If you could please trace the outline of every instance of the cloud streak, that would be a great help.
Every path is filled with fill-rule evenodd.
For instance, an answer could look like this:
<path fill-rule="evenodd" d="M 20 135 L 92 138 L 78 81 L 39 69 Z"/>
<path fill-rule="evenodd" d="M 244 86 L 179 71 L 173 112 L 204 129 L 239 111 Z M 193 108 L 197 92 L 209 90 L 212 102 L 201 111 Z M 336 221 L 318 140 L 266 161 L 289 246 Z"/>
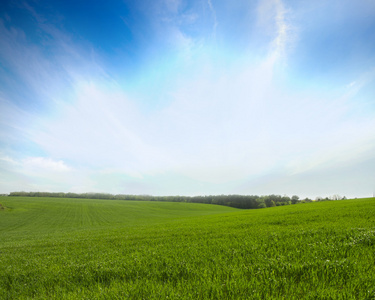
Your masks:
<path fill-rule="evenodd" d="M 214 8 L 211 0 L 207 0 L 207 3 L 210 10 L 212 14 L 213 20 L 213 36 L 215 40 L 216 37 L 216 32 L 218 24 L 216 12 Z"/>

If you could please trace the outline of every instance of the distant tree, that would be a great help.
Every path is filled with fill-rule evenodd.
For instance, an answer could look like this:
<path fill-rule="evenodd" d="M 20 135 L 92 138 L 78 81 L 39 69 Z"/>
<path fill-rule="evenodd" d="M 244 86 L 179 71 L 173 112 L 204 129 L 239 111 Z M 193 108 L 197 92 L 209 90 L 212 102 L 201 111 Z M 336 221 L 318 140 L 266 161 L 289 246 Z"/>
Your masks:
<path fill-rule="evenodd" d="M 121 200 L 144 201 L 153 201 L 176 202 L 197 203 L 214 204 L 234 207 L 244 209 L 252 209 L 285 205 L 298 202 L 299 196 L 294 196 L 291 198 L 285 195 L 284 196 L 276 195 L 275 194 L 262 196 L 252 195 L 221 195 L 189 196 L 163 196 L 141 195 L 121 194 L 95 193 L 91 192 L 87 193 L 74 193 L 70 192 L 66 193 L 60 192 L 26 192 L 23 191 L 19 192 L 13 192 L 8 196 L 41 197 L 79 198 L 88 199 L 114 199 Z"/>
<path fill-rule="evenodd" d="M 291 198 L 291 203 L 293 204 L 297 204 L 299 200 L 299 196 L 295 195 L 294 194 Z"/>
<path fill-rule="evenodd" d="M 301 201 L 303 202 L 301 203 L 309 203 L 314 201 L 312 200 L 307 197 Z"/>
<path fill-rule="evenodd" d="M 267 207 L 272 207 L 276 206 L 275 201 L 273 199 L 273 195 L 268 195 L 270 196 L 264 196 L 264 203 L 265 203 Z"/>
<path fill-rule="evenodd" d="M 260 202 L 257 207 L 258 208 L 266 208 L 267 207 L 265 203 L 264 202 Z"/>
<path fill-rule="evenodd" d="M 291 203 L 291 198 L 285 195 L 281 198 L 282 203 L 284 203 L 281 205 L 290 205 Z"/>

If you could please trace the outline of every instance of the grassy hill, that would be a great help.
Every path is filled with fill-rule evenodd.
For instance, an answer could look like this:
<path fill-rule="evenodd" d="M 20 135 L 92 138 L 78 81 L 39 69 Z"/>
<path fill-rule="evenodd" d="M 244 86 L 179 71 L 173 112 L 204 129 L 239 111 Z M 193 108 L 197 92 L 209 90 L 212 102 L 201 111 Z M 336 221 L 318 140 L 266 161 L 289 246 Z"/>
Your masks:
<path fill-rule="evenodd" d="M 215 205 L 182 203 L 73 199 L 0 197 L 0 203 L 8 209 L 0 211 L 0 299 L 34 298 L 39 299 L 167 299 L 268 299 L 375 299 L 375 199 L 365 199 L 323 202 L 270 208 L 258 210 L 241 210 Z"/>
<path fill-rule="evenodd" d="M 176 220 L 180 220 L 187 217 L 196 216 L 201 216 L 236 211 L 235 209 L 216 205 L 208 205 L 162 202 L 150 202 L 88 199 L 56 198 L 5 197 L 3 202 L 12 212 L 4 215 L 3 213 L 0 219 L 0 227 L 7 240 L 11 241 L 18 237 L 27 239 L 38 238 L 42 235 L 57 234 L 66 234 L 70 235 L 76 231 L 118 230 L 136 226 L 144 226 Z"/>

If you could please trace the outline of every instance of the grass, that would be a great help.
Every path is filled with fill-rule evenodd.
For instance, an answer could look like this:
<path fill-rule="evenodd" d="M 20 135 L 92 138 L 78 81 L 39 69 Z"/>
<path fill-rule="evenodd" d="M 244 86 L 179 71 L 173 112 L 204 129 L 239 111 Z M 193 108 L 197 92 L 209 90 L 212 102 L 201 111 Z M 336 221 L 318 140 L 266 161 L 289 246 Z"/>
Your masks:
<path fill-rule="evenodd" d="M 8 209 L 0 211 L 0 299 L 168 299 L 258 299 L 375 299 L 375 199 L 364 199 L 313 203 L 254 210 L 240 210 L 214 205 L 179 203 L 70 199 L 1 197 L 0 202 Z"/>

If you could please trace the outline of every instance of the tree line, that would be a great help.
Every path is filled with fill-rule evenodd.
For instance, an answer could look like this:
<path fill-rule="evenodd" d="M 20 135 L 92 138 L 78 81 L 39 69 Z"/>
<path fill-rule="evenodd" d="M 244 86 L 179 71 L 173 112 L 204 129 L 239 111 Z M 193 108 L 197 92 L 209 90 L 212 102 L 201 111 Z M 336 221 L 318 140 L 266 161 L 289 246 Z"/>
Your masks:
<path fill-rule="evenodd" d="M 76 198 L 93 199 L 123 200 L 144 201 L 154 201 L 177 202 L 196 203 L 213 204 L 245 209 L 252 209 L 287 205 L 310 202 L 314 201 L 308 198 L 300 200 L 299 196 L 295 195 L 291 197 L 287 196 L 275 195 L 274 194 L 261 196 L 253 195 L 216 195 L 194 196 L 163 196 L 141 195 L 136 195 L 116 194 L 116 195 L 105 193 L 74 193 L 52 192 L 25 192 L 11 192 L 8 196 L 40 197 Z M 316 201 L 332 200 L 327 198 L 317 198 Z"/>

